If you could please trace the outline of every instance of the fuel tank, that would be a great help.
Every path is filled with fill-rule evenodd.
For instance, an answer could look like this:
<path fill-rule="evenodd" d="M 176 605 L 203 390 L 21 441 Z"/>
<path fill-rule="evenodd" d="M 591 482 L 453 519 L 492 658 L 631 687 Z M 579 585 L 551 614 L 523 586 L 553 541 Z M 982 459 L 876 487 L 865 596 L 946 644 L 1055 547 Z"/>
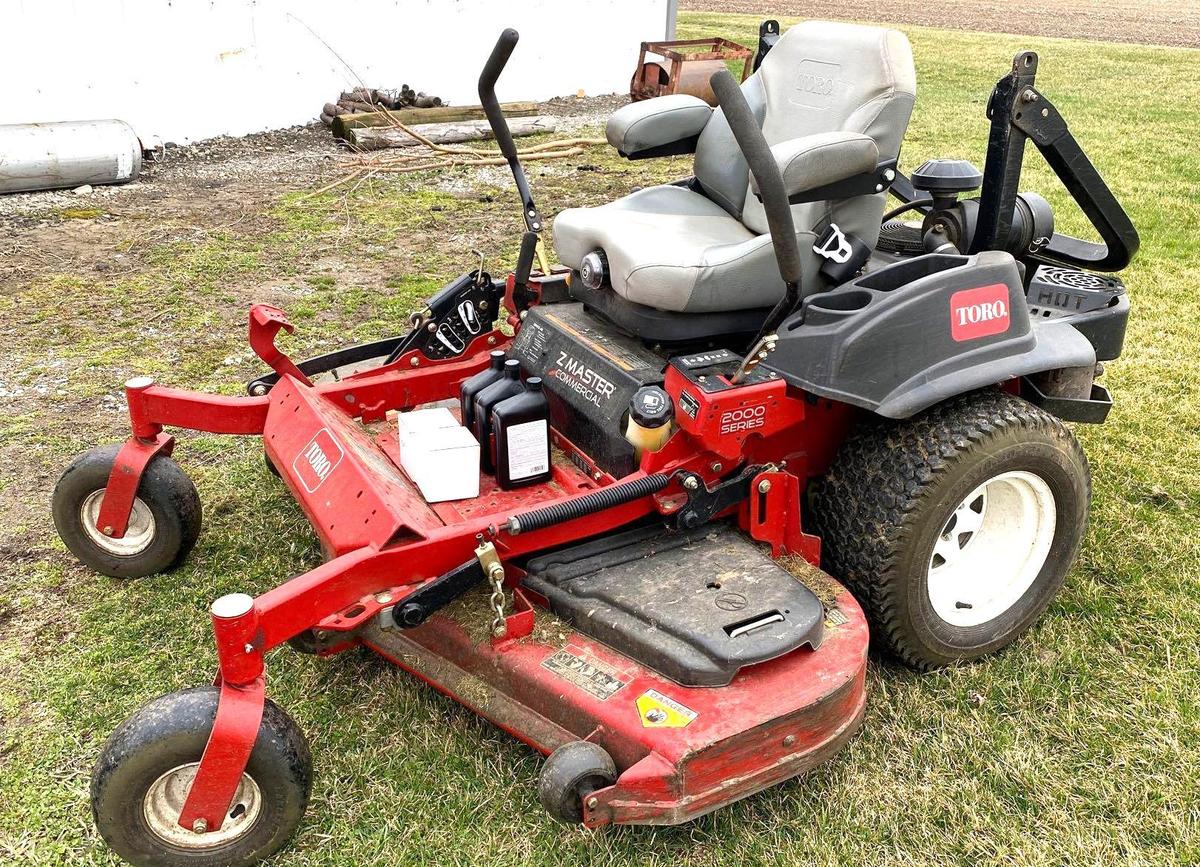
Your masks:
<path fill-rule="evenodd" d="M 586 312 L 581 303 L 561 303 L 531 307 L 511 350 L 527 375 L 542 377 L 550 406 L 552 427 L 589 455 L 605 471 L 618 477 L 633 471 L 635 463 L 634 450 L 623 434 L 631 397 L 642 386 L 662 383 L 666 359 L 615 329 L 612 325 Z"/>

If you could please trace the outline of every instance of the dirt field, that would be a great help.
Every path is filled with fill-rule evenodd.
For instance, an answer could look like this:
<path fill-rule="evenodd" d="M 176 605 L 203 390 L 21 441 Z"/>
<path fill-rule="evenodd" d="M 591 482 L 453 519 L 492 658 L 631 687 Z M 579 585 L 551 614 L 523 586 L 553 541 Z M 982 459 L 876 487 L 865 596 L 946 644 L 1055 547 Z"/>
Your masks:
<path fill-rule="evenodd" d="M 337 297 L 343 311 L 360 301 L 361 334 L 387 333 L 478 248 L 494 256 L 516 236 L 519 214 L 487 204 L 507 196 L 507 168 L 432 175 L 401 183 L 416 199 L 397 208 L 389 201 L 395 184 L 348 185 L 313 210 L 302 195 L 348 174 L 340 149 L 323 126 L 278 130 L 237 139 L 219 138 L 168 150 L 161 161 L 147 164 L 136 183 L 97 187 L 82 195 L 62 190 L 0 196 L 0 335 L 9 361 L 0 372 L 0 400 L 9 437 L 0 435 L 0 560 L 29 561 L 46 556 L 47 504 L 59 468 L 42 467 L 43 450 L 24 437 L 23 419 L 36 419 L 44 441 L 63 442 L 82 436 L 121 436 L 123 396 L 117 386 L 136 371 L 149 369 L 164 379 L 179 379 L 178 362 L 186 358 L 209 387 L 224 388 L 258 366 L 244 345 L 245 310 L 258 301 L 316 310 L 316 319 L 328 321 L 327 303 Z M 624 96 L 568 98 L 545 104 L 543 112 L 561 116 L 560 129 L 591 125 L 591 135 Z M 576 159 L 568 166 L 538 165 L 531 177 L 578 178 Z M 335 340 L 312 326 L 302 329 L 308 354 Z M 96 337 L 109 346 L 124 344 L 123 359 L 112 358 Z M 379 315 L 380 306 L 402 308 L 395 320 Z M 362 210 L 363 195 L 374 204 Z"/>
<path fill-rule="evenodd" d="M 748 13 L 767 18 L 790 16 L 924 25 L 963 30 L 1192 47 L 1200 47 L 1200 20 L 1194 0 L 1179 3 L 1174 0 L 1049 0 L 1043 3 L 1032 3 L 1027 0 L 947 0 L 935 3 L 928 0 L 892 0 L 887 5 L 871 0 L 701 0 L 681 0 L 680 9 L 703 11 Z"/>

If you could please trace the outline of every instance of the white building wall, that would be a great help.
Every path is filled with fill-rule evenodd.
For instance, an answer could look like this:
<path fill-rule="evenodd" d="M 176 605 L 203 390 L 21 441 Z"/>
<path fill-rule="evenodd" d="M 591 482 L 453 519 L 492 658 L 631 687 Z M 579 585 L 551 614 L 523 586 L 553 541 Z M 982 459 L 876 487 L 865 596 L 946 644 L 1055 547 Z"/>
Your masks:
<path fill-rule="evenodd" d="M 323 104 L 352 86 L 395 87 L 405 83 L 457 104 L 477 104 L 475 81 L 484 60 L 504 26 L 516 27 L 522 37 L 497 88 L 501 101 L 540 99 L 582 91 L 591 94 L 627 91 L 640 42 L 665 36 L 668 0 L 337 0 L 4 0 L 0 5 L 0 29 L 5 35 L 0 65 L 5 97 L 0 103 L 0 124 L 114 117 L 128 121 L 140 135 L 181 143 L 223 134 L 235 135 L 313 121 Z"/>

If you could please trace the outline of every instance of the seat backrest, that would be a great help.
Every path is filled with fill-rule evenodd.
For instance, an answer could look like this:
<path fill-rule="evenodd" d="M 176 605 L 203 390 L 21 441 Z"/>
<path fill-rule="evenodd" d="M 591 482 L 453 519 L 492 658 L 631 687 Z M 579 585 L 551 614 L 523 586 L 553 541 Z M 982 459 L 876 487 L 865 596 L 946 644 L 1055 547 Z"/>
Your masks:
<path fill-rule="evenodd" d="M 805 21 L 790 28 L 768 54 L 758 70 L 741 85 L 769 145 L 816 133 L 842 131 L 866 134 L 876 140 L 881 160 L 897 159 L 916 96 L 915 70 L 908 40 L 900 31 L 837 22 Z M 753 231 L 761 234 L 768 231 L 762 205 L 749 190 L 749 170 L 722 112 L 718 108 L 703 131 L 695 149 L 694 173 L 705 193 Z M 828 209 L 821 203 L 793 206 L 799 233 L 812 227 L 811 214 Z M 877 209 L 881 215 L 883 203 L 881 195 Z"/>

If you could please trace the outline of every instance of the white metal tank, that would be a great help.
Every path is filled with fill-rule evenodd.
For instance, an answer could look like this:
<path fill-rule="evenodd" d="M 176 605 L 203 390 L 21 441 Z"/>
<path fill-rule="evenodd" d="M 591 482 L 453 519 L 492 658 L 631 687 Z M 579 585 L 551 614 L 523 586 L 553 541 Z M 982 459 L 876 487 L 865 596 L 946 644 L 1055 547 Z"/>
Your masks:
<path fill-rule="evenodd" d="M 122 120 L 100 120 L 0 125 L 0 193 L 75 187 L 86 184 L 94 185 L 123 183 L 138 178 L 142 163 L 142 145 L 132 128 Z"/>

